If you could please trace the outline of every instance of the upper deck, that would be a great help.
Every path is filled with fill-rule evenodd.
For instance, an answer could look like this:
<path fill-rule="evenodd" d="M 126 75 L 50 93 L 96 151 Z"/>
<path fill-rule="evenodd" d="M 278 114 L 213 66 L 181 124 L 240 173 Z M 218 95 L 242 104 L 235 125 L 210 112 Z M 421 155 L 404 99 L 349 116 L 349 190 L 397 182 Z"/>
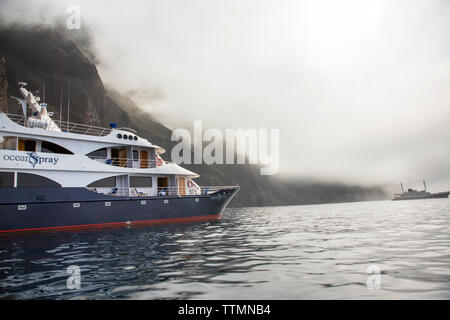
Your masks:
<path fill-rule="evenodd" d="M 115 124 L 111 124 L 111 128 L 102 127 L 52 119 L 53 113 L 47 111 L 47 103 L 40 103 L 40 98 L 25 88 L 28 85 L 24 82 L 19 82 L 19 92 L 23 98 L 11 97 L 17 100 L 18 104 L 22 106 L 22 114 L 10 114 L 0 113 L 0 132 L 1 136 L 15 136 L 23 138 L 29 138 L 46 139 L 53 143 L 59 144 L 74 153 L 79 153 L 86 154 L 102 147 L 115 146 L 122 146 L 127 147 L 132 146 L 153 149 L 156 154 L 161 154 L 166 151 L 162 148 L 152 144 L 146 139 L 139 137 L 134 130 L 126 128 L 120 128 L 116 129 Z"/>
<path fill-rule="evenodd" d="M 153 144 L 146 139 L 138 136 L 134 130 L 126 128 L 108 128 L 63 121 L 52 121 L 51 127 L 44 121 L 33 121 L 33 118 L 15 114 L 6 114 L 0 112 L 0 137 L 16 137 L 26 139 L 36 139 L 50 142 L 61 146 L 75 154 L 86 154 L 102 148 L 111 147 L 119 147 L 128 148 L 132 147 L 151 150 L 158 155 L 164 153 L 165 149 Z"/>
<path fill-rule="evenodd" d="M 84 135 L 101 136 L 106 136 L 111 133 L 112 129 L 108 128 L 95 126 L 76 123 L 64 121 L 54 120 L 52 121 L 60 128 L 61 132 L 72 133 Z M 12 114 L 5 114 L 11 121 L 17 124 L 25 127 L 36 128 L 43 128 L 43 125 L 37 122 L 31 122 L 27 125 L 27 119 L 24 115 Z M 135 135 L 137 133 L 134 131 Z"/>

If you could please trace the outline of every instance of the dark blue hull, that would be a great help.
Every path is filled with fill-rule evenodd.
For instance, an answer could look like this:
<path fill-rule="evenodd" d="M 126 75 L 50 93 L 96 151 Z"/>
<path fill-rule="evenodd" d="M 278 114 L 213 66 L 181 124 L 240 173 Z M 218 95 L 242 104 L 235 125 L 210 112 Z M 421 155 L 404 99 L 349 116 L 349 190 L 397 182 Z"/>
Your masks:
<path fill-rule="evenodd" d="M 0 188 L 0 234 L 14 232 L 93 227 L 108 227 L 144 224 L 146 225 L 160 223 L 200 221 L 219 219 L 224 209 L 238 191 L 239 187 L 222 189 L 208 195 L 184 196 L 134 197 L 122 197 L 99 194 L 83 188 Z"/>

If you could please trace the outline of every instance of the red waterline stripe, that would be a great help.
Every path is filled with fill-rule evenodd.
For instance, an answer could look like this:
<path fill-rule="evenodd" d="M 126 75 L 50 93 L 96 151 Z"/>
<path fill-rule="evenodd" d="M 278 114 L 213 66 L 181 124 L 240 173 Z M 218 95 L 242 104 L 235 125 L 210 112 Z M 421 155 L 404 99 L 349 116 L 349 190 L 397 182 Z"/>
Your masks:
<path fill-rule="evenodd" d="M 97 224 L 76 225 L 70 226 L 43 227 L 39 228 L 20 229 L 0 231 L 0 233 L 27 232 L 25 231 L 53 230 L 65 229 L 63 230 L 71 229 L 86 228 L 105 227 L 109 227 L 133 225 L 147 225 L 168 223 L 187 222 L 195 222 L 213 220 L 220 219 L 222 214 L 216 214 L 214 215 L 210 215 L 198 216 L 179 218 L 174 218 L 158 219 L 148 220 L 130 221 L 129 225 L 126 221 L 122 222 L 101 223 Z"/>

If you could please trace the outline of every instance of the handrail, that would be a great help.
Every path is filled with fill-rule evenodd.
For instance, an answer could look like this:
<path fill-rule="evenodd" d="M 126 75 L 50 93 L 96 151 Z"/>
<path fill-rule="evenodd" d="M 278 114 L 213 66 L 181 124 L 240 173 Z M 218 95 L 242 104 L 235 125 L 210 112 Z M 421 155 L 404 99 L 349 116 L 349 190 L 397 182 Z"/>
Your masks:
<path fill-rule="evenodd" d="M 194 194 L 186 192 L 191 188 L 187 187 L 183 188 L 185 189 L 185 193 L 181 195 L 179 193 L 181 188 L 177 187 L 157 187 L 156 191 L 158 196 L 185 196 L 206 195 L 211 194 L 220 190 L 229 189 L 235 189 L 240 186 L 204 186 L 202 187 L 195 187 L 191 189 L 196 189 Z M 148 196 L 148 194 L 144 192 L 139 191 L 139 189 L 148 189 L 148 187 L 86 187 L 88 190 L 99 193 L 96 189 L 109 189 L 109 191 L 103 194 L 118 196 L 135 196 L 137 197 Z M 153 187 L 152 190 L 155 190 Z"/>
<path fill-rule="evenodd" d="M 109 133 L 113 130 L 108 128 L 90 125 L 88 125 L 76 123 L 64 121 L 54 120 L 54 121 L 63 132 L 74 133 L 86 135 L 101 136 L 105 136 L 109 134 Z"/>
<path fill-rule="evenodd" d="M 15 123 L 17 124 L 24 125 L 25 127 L 26 123 L 26 117 L 22 115 L 14 114 L 7 114 L 5 113 L 6 116 Z M 22 122 L 24 123 L 19 123 Z"/>
<path fill-rule="evenodd" d="M 111 163 L 106 163 L 108 164 L 115 165 L 120 164 L 123 160 L 124 164 L 120 165 L 117 166 L 122 167 L 126 167 L 126 163 L 133 161 L 139 161 L 141 165 L 143 163 L 147 164 L 148 168 L 151 165 L 156 165 L 157 167 L 158 161 L 159 160 L 142 160 L 140 159 L 136 160 L 133 158 L 119 158 L 113 157 L 109 158 L 101 156 L 92 156 L 86 155 L 90 158 L 94 160 L 105 160 L 105 163 L 107 160 L 111 160 Z M 170 161 L 162 160 L 161 164 L 160 166 L 169 164 L 173 164 L 177 165 L 177 163 L 172 161 Z"/>
<path fill-rule="evenodd" d="M 124 127 L 120 127 L 122 128 L 118 128 L 118 130 L 127 131 L 131 133 L 137 134 L 137 131 L 133 129 Z"/>
<path fill-rule="evenodd" d="M 196 186 L 192 187 L 185 187 L 185 190 L 194 189 L 200 193 L 197 195 L 205 195 L 213 193 L 221 190 L 228 189 L 235 189 L 239 187 L 239 186 Z M 175 195 L 181 189 L 178 187 L 157 187 L 158 194 L 162 191 L 164 191 L 169 195 L 173 194 L 175 191 Z"/>
<path fill-rule="evenodd" d="M 71 122 L 56 120 L 51 120 L 60 128 L 62 132 L 74 133 L 78 134 L 98 136 L 105 136 L 109 134 L 113 129 L 108 128 L 90 125 L 82 124 Z M 14 114 L 4 114 L 12 121 L 20 125 L 27 126 L 27 117 L 22 115 Z"/>
<path fill-rule="evenodd" d="M 113 157 L 109 158 L 100 156 L 92 156 L 86 155 L 93 160 L 101 160 L 105 161 L 106 164 L 108 164 L 121 167 L 127 167 L 127 164 L 130 163 L 139 161 L 140 165 L 144 164 L 148 167 L 146 168 L 155 167 L 157 164 L 157 160 L 136 160 L 132 158 L 119 158 Z"/>

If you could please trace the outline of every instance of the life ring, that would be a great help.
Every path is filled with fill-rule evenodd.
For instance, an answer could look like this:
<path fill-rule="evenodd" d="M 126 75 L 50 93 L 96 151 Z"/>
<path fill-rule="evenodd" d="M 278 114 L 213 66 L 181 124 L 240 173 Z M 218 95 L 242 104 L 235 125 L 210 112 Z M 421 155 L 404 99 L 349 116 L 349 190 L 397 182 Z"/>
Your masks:
<path fill-rule="evenodd" d="M 157 166 L 162 166 L 163 163 L 161 158 L 159 156 L 158 158 L 157 156 L 156 161 Z"/>
<path fill-rule="evenodd" d="M 188 180 L 188 184 L 187 182 L 188 187 L 193 187 L 194 185 L 193 181 L 192 180 Z"/>

